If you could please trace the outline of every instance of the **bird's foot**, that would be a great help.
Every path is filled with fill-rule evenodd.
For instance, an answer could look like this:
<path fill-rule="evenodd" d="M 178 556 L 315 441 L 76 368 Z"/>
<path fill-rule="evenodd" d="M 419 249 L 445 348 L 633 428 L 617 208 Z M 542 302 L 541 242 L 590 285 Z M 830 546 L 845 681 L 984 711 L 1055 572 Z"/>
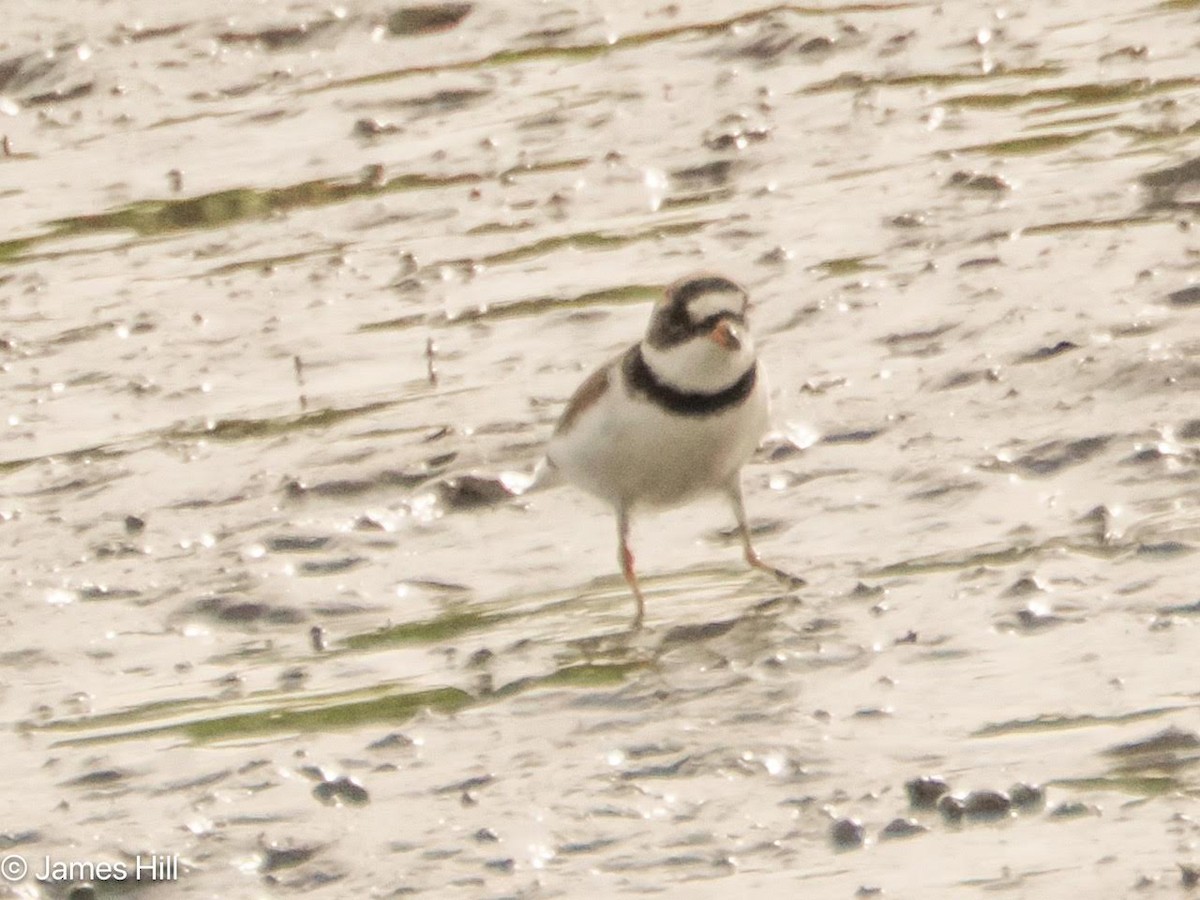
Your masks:
<path fill-rule="evenodd" d="M 746 551 L 745 557 L 748 564 L 773 576 L 785 586 L 792 590 L 807 585 L 806 579 L 764 562 L 753 549 Z"/>

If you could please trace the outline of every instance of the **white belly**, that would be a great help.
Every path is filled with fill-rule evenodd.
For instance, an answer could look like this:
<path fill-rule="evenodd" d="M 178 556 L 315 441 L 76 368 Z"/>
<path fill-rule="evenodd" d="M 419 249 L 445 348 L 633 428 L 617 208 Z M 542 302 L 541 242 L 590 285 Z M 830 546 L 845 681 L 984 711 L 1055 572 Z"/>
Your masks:
<path fill-rule="evenodd" d="M 729 485 L 755 450 L 767 428 L 769 416 L 766 379 L 760 363 L 756 384 L 744 402 L 730 409 L 707 416 L 693 416 L 668 413 L 640 396 L 630 396 L 626 391 L 619 370 L 611 372 L 612 384 L 602 397 L 564 434 L 554 435 L 546 455 L 569 481 L 615 506 L 674 506 L 707 492 L 718 491 Z"/>

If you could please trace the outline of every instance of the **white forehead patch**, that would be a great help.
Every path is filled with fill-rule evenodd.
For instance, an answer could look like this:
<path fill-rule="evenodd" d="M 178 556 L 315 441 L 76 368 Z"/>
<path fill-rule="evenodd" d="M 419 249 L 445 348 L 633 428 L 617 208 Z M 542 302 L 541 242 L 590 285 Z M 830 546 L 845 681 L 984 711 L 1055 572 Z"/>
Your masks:
<path fill-rule="evenodd" d="M 710 317 L 724 313 L 734 313 L 740 315 L 744 312 L 745 301 L 743 296 L 740 292 L 727 290 L 705 291 L 690 300 L 686 304 L 688 315 L 693 323 L 702 322 Z"/>

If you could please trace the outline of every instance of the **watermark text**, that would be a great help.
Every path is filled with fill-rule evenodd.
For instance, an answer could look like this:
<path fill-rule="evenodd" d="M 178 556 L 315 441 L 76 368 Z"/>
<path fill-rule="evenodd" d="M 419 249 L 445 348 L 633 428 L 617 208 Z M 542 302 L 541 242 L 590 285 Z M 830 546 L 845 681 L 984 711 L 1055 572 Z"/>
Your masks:
<path fill-rule="evenodd" d="M 179 876 L 179 854 L 160 854 L 138 855 L 129 860 L 84 861 L 55 859 L 49 855 L 30 859 L 15 853 L 0 858 L 0 879 L 12 883 L 23 881 L 30 874 L 40 881 L 54 881 L 121 882 L 125 881 L 148 882 L 176 881 Z"/>

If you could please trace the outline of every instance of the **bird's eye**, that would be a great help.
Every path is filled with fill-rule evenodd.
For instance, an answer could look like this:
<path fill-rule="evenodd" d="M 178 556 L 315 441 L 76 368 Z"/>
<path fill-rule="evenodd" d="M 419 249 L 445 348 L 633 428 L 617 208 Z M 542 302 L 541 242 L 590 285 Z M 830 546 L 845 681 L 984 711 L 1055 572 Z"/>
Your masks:
<path fill-rule="evenodd" d="M 699 323 L 697 323 L 697 328 L 703 330 L 711 330 L 717 326 L 722 320 L 730 321 L 736 324 L 744 324 L 744 315 L 731 311 L 723 311 L 723 312 L 711 315 L 707 317 Z"/>

